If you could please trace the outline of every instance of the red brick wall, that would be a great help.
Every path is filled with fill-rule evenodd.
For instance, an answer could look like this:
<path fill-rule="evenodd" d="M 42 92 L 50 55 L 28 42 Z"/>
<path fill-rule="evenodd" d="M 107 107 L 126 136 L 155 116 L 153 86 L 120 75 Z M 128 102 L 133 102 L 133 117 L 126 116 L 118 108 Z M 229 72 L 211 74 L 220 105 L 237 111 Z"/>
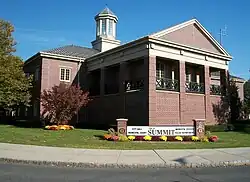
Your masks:
<path fill-rule="evenodd" d="M 179 93 L 171 92 L 157 91 L 156 94 L 156 117 L 151 123 L 150 121 L 150 125 L 154 125 L 171 124 L 179 124 Z"/>
<path fill-rule="evenodd" d="M 42 58 L 41 73 L 41 92 L 45 89 L 50 89 L 55 85 L 59 85 L 60 81 L 60 67 L 66 67 L 71 69 L 71 73 L 70 77 L 71 81 L 68 83 L 70 83 L 74 82 L 77 78 L 76 77 L 78 64 L 77 62 L 61 60 L 57 59 L 47 58 Z M 40 113 L 42 113 L 42 107 L 40 104 L 41 110 L 40 108 Z"/>
<path fill-rule="evenodd" d="M 205 100 L 204 95 L 200 94 L 186 94 L 185 114 L 184 117 L 185 118 L 183 123 L 193 123 L 193 119 L 204 119 L 205 117 Z"/>
<path fill-rule="evenodd" d="M 221 98 L 220 96 L 212 95 L 210 97 L 211 105 L 210 103 L 211 108 L 210 117 L 209 115 L 210 120 L 207 119 L 206 122 L 206 124 L 210 125 L 218 123 L 217 122 L 215 115 L 213 111 L 213 105 L 218 105 L 220 103 L 221 99 Z"/>

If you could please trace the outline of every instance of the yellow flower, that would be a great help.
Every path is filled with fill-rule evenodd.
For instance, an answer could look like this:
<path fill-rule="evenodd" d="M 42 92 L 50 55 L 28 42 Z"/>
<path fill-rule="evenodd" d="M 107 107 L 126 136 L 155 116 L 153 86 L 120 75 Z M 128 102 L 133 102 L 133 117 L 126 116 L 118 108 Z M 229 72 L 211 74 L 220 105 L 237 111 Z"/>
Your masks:
<path fill-rule="evenodd" d="M 135 136 L 128 136 L 128 139 L 132 141 L 135 139 Z"/>
<path fill-rule="evenodd" d="M 119 136 L 119 141 L 128 141 L 128 137 L 126 135 L 123 135 Z"/>
<path fill-rule="evenodd" d="M 149 141 L 153 138 L 152 137 L 148 135 L 146 136 L 144 136 L 144 140 Z"/>
<path fill-rule="evenodd" d="M 192 136 L 192 141 L 198 141 L 199 139 L 200 138 L 196 136 Z"/>
<path fill-rule="evenodd" d="M 160 139 L 164 141 L 167 141 L 167 136 L 161 136 Z"/>
<path fill-rule="evenodd" d="M 200 140 L 203 142 L 209 142 L 209 139 L 206 137 L 204 137 Z"/>
<path fill-rule="evenodd" d="M 175 139 L 179 141 L 183 141 L 183 138 L 180 136 L 176 136 Z"/>

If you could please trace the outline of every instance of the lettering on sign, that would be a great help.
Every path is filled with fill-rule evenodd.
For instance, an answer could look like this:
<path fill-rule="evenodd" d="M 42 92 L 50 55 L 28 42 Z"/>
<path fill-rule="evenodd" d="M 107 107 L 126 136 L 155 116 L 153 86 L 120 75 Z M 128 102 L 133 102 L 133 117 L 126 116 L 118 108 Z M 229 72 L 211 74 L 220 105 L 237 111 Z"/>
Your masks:
<path fill-rule="evenodd" d="M 154 126 L 156 127 L 150 126 L 127 126 L 127 135 L 142 136 L 147 136 L 145 135 L 154 136 L 191 136 L 195 135 L 195 130 L 194 126 Z"/>

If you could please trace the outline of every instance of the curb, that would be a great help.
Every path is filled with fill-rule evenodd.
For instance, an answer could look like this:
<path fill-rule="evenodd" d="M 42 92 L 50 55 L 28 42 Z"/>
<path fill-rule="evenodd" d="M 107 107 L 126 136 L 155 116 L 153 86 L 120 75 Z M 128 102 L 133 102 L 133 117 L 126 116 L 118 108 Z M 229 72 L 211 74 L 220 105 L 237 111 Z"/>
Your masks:
<path fill-rule="evenodd" d="M 203 168 L 214 167 L 212 168 L 219 167 L 250 166 L 250 160 L 228 161 L 216 163 L 209 163 L 211 164 L 205 163 L 199 163 L 179 164 L 148 164 L 150 165 L 142 164 L 115 164 L 117 163 L 112 164 L 108 164 L 88 163 L 84 163 L 78 162 L 80 163 L 70 162 L 65 162 L 45 161 L 25 160 L 14 159 L 8 158 L 0 158 L 0 162 L 6 163 L 17 164 L 35 165 L 52 166 L 61 167 L 82 168 Z"/>

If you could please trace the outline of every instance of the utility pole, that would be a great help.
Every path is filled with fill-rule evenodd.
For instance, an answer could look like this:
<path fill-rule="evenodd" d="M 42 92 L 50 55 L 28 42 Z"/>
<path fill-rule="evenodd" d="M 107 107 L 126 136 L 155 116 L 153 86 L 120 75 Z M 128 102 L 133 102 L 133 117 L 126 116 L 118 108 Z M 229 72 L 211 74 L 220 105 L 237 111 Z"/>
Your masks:
<path fill-rule="evenodd" d="M 223 36 L 227 36 L 227 26 L 225 25 L 224 29 L 220 28 L 219 37 L 220 35 L 220 39 L 219 42 L 221 46 L 222 44 L 222 38 Z"/>

